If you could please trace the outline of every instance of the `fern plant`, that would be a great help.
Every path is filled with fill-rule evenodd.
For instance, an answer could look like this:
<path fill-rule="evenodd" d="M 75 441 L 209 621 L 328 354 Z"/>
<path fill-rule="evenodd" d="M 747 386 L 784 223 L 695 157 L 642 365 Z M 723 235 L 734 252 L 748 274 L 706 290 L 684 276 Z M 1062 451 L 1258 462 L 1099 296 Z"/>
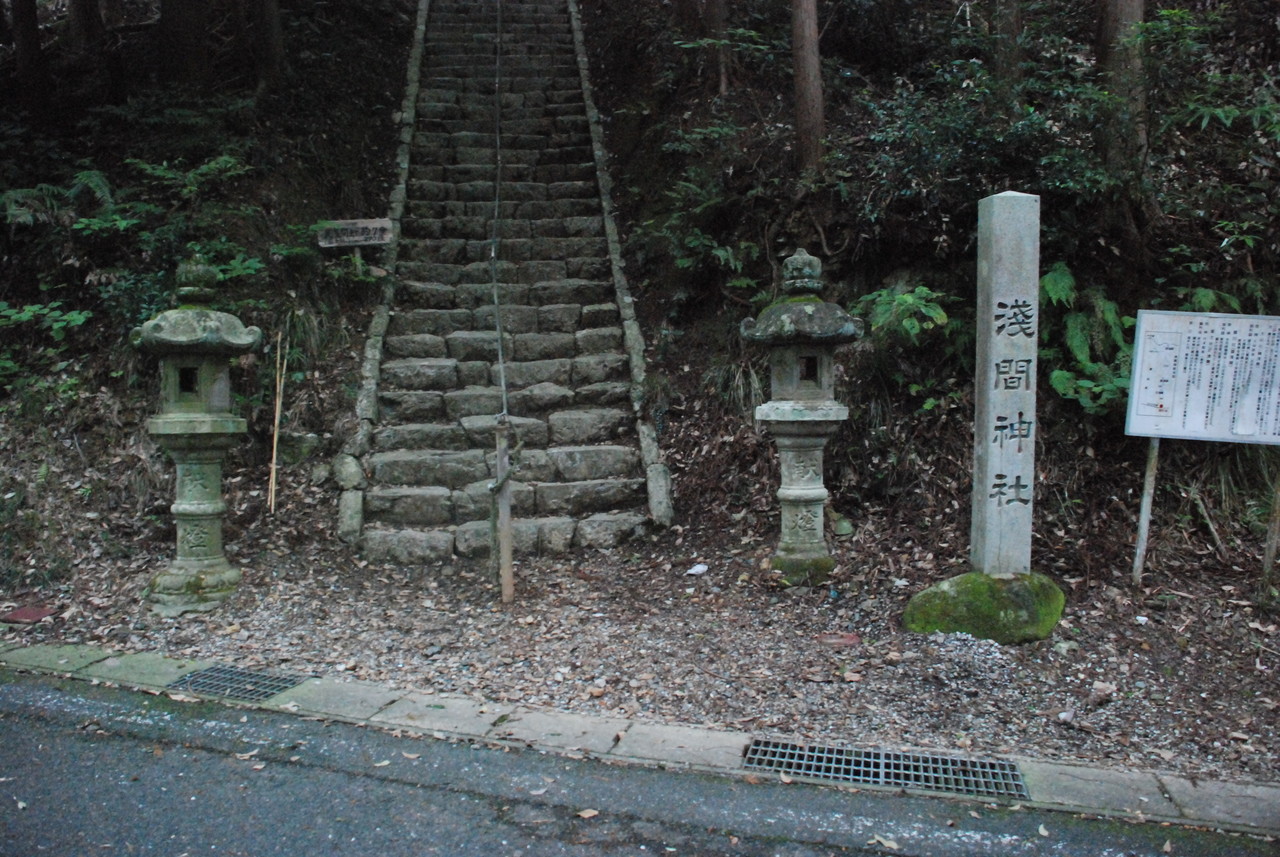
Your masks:
<path fill-rule="evenodd" d="M 1126 332 L 1135 324 L 1134 318 L 1122 315 L 1116 302 L 1108 298 L 1101 287 L 1079 288 L 1073 274 L 1064 262 L 1056 262 L 1040 281 L 1042 306 L 1062 311 L 1054 324 L 1051 315 L 1042 313 L 1040 360 L 1049 368 L 1049 383 L 1060 396 L 1077 402 L 1090 414 L 1101 415 L 1126 406 L 1133 349 Z"/>
<path fill-rule="evenodd" d="M 15 188 L 0 193 L 0 209 L 3 209 L 6 222 L 12 225 L 32 226 L 38 224 L 68 225 L 76 219 L 75 202 L 87 193 L 101 206 L 110 207 L 113 203 L 113 194 L 109 181 L 103 172 L 95 170 L 77 172 L 70 184 L 65 187 L 44 183 L 28 188 Z"/>

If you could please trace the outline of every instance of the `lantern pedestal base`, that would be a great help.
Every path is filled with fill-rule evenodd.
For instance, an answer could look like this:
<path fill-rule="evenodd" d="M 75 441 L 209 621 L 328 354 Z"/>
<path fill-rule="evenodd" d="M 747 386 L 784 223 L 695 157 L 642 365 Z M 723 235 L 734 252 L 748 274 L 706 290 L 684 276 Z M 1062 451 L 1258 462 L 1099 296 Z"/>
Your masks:
<path fill-rule="evenodd" d="M 222 466 L 226 453 L 243 431 L 243 420 L 216 415 L 202 422 L 200 418 L 185 418 L 181 420 L 152 419 L 150 432 L 174 460 L 177 470 L 177 499 L 171 507 L 177 530 L 176 556 L 166 570 L 157 574 L 148 588 L 146 596 L 156 614 L 173 618 L 183 613 L 212 611 L 233 593 L 243 574 L 229 563 L 223 552 L 222 529 L 225 506 L 221 492 Z"/>
<path fill-rule="evenodd" d="M 242 577 L 241 570 L 232 566 L 223 558 L 206 562 L 176 562 L 153 578 L 146 591 L 146 599 L 151 603 L 153 612 L 163 617 L 175 617 L 187 612 L 206 612 L 215 609 L 233 594 Z"/>
<path fill-rule="evenodd" d="M 826 582 L 836 563 L 829 553 L 825 539 L 824 509 L 828 494 L 823 483 L 823 450 L 828 438 L 835 432 L 840 420 L 847 416 L 847 409 L 833 402 L 803 403 L 787 401 L 773 401 L 760 406 L 755 413 L 774 438 L 780 456 L 780 487 L 777 494 L 780 505 L 781 530 L 778 546 L 771 561 L 771 568 L 783 574 L 782 584 L 789 586 L 815 586 Z"/>
<path fill-rule="evenodd" d="M 818 555 L 799 555 L 792 553 L 783 553 L 779 551 L 771 558 L 770 567 L 774 570 L 782 573 L 782 583 L 787 586 L 814 586 L 823 584 L 828 580 L 836 564 L 835 559 L 825 553 Z"/>

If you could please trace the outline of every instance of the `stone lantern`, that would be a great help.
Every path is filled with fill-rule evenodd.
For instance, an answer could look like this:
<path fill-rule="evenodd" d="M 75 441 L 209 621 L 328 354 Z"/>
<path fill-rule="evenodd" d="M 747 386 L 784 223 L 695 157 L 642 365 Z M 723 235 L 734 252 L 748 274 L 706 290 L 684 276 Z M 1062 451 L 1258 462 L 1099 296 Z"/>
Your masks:
<path fill-rule="evenodd" d="M 757 407 L 755 414 L 775 438 L 780 454 L 781 485 L 777 495 L 781 506 L 781 537 L 771 563 L 789 585 L 812 585 L 824 582 L 836 563 L 827 550 L 824 532 L 824 505 L 828 495 L 823 482 L 823 452 L 826 441 L 848 415 L 848 409 L 834 400 L 834 352 L 836 347 L 861 337 L 864 324 L 837 305 L 823 301 L 818 295 L 823 287 L 820 261 L 801 249 L 783 262 L 783 297 L 760 313 L 759 319 L 744 319 L 740 328 L 745 341 L 770 347 L 771 400 Z"/>
<path fill-rule="evenodd" d="M 148 431 L 173 459 L 177 468 L 176 502 L 171 507 L 177 530 L 176 557 L 168 568 L 156 574 L 146 592 L 155 612 L 167 616 L 214 609 L 232 593 L 242 574 L 228 563 L 222 547 L 222 519 L 225 509 L 221 491 L 222 464 L 227 452 L 245 433 L 247 421 L 231 414 L 230 357 L 257 349 L 263 337 L 258 327 L 247 328 L 233 315 L 209 309 L 218 273 L 211 266 L 195 261 L 180 265 L 177 272 L 179 308 L 166 311 L 131 332 L 131 343 L 137 348 L 158 355 L 162 367 L 162 413 L 148 421 Z"/>

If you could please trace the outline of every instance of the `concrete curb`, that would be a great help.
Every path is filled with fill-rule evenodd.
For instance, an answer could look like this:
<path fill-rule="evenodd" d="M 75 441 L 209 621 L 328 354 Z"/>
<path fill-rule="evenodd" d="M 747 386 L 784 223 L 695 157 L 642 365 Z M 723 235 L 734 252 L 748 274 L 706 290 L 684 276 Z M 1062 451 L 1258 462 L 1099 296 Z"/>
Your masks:
<path fill-rule="evenodd" d="M 409 730 L 440 739 L 484 742 L 571 757 L 740 777 L 752 774 L 743 767 L 744 752 L 755 736 L 747 733 L 571 713 L 487 701 L 463 695 L 394 689 L 378 683 L 325 677 L 311 679 L 257 703 L 245 703 L 216 696 L 204 697 L 234 707 L 250 707 L 396 730 Z M 1280 835 L 1280 784 L 1209 781 L 1169 773 L 1086 766 L 1010 757 L 1018 766 L 1030 796 L 1022 805 L 1034 808 L 1121 818 L 1137 822 L 1167 822 L 1258 835 Z M 167 657 L 159 653 L 119 654 L 89 645 L 26 645 L 0 646 L 0 665 L 8 669 L 67 676 L 76 679 L 151 691 L 160 690 L 192 672 L 215 665 L 211 662 Z M 922 790 L 907 790 L 916 795 L 948 799 L 980 799 Z M 795 781 L 832 786 L 830 781 L 796 776 Z"/>

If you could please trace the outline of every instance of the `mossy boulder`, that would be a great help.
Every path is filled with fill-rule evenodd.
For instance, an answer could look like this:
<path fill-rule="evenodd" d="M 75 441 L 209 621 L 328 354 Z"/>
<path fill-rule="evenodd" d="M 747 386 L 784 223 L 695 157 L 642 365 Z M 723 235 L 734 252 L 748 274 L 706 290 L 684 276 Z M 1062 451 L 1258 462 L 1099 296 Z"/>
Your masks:
<path fill-rule="evenodd" d="M 1045 639 L 1050 635 L 1061 617 L 1066 598 L 1056 584 L 1046 576 L 1034 572 L 1009 578 L 999 578 L 975 571 L 946 580 L 919 593 L 911 599 L 904 614 L 904 627 L 915 632 L 965 632 L 975 637 L 993 640 L 1002 644 L 1013 644 Z"/>

